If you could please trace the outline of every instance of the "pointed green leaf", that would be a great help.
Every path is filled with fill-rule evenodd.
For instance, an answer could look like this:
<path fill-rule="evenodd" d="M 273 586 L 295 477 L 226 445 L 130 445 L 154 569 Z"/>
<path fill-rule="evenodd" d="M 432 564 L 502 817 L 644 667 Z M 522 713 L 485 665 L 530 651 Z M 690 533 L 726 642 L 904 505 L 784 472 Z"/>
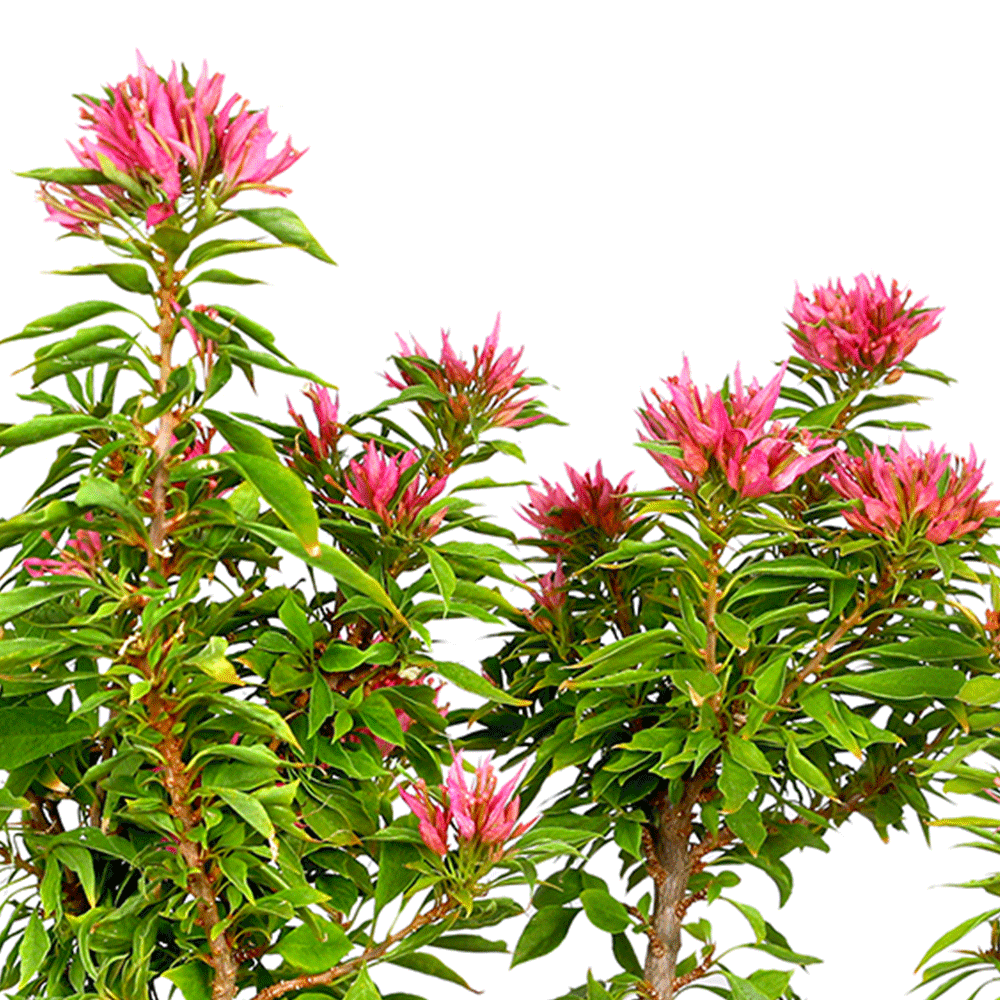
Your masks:
<path fill-rule="evenodd" d="M 59 332 L 109 312 L 130 311 L 118 303 L 100 300 L 90 300 L 68 306 L 57 312 L 39 318 L 26 325 L 20 333 L 3 339 L 0 343 L 33 338 L 53 332 Z"/>
<path fill-rule="evenodd" d="M 592 924 L 600 929 L 612 934 L 621 933 L 632 924 L 624 904 L 613 898 L 605 889 L 586 889 L 581 892 L 579 897 L 588 918 Z"/>
<path fill-rule="evenodd" d="M 371 979 L 366 967 L 362 967 L 357 977 L 345 995 L 343 1000 L 382 1000 L 381 996 Z"/>
<path fill-rule="evenodd" d="M 950 930 L 939 938 L 922 957 L 915 970 L 917 971 L 932 957 L 958 941 L 973 929 L 1000 914 L 1000 908 L 984 912 L 963 922 Z"/>
<path fill-rule="evenodd" d="M 380 584 L 352 561 L 346 554 L 321 542 L 317 556 L 306 552 L 302 545 L 294 535 L 273 526 L 254 523 L 244 525 L 252 533 L 298 557 L 310 565 L 323 570 L 340 582 L 363 595 L 388 611 L 401 623 L 408 624 L 403 616 Z"/>
<path fill-rule="evenodd" d="M 353 944 L 341 927 L 331 921 L 314 919 L 314 922 L 322 937 L 318 937 L 310 926 L 304 925 L 298 927 L 283 936 L 273 950 L 279 954 L 294 967 L 308 973 L 318 973 L 333 968 L 350 952 Z"/>
<path fill-rule="evenodd" d="M 860 674 L 840 674 L 832 679 L 831 685 L 837 688 L 870 696 L 877 699 L 902 700 L 922 698 L 956 698 L 965 683 L 965 674 L 948 667 L 901 667 L 890 670 L 873 671 Z"/>
<path fill-rule="evenodd" d="M 415 972 L 434 977 L 456 984 L 471 992 L 478 992 L 471 987 L 465 979 L 436 956 L 420 952 L 393 956 L 388 959 L 391 963 Z"/>
<path fill-rule="evenodd" d="M 515 947 L 511 964 L 511 968 L 530 960 L 540 957 L 553 951 L 565 938 L 573 921 L 582 910 L 553 906 L 539 908 L 530 918 Z"/>
<path fill-rule="evenodd" d="M 202 272 L 192 279 L 189 284 L 200 282 L 208 282 L 233 285 L 246 285 L 265 284 L 262 280 L 243 277 L 225 269 L 209 269 Z"/>
<path fill-rule="evenodd" d="M 55 274 L 75 276 L 98 275 L 105 275 L 116 285 L 124 290 L 139 294 L 152 294 L 154 290 L 149 280 L 148 271 L 143 265 L 126 263 L 106 263 L 102 264 L 78 266 L 68 270 L 62 270 L 51 272 Z"/>
<path fill-rule="evenodd" d="M 287 208 L 276 207 L 236 210 L 234 214 L 256 225 L 278 239 L 281 243 L 297 247 L 324 262 L 332 264 L 336 263 L 326 253 L 296 214 Z"/>
<path fill-rule="evenodd" d="M 106 185 L 110 182 L 101 172 L 91 169 L 79 167 L 44 167 L 21 172 L 16 172 L 16 176 L 32 179 L 47 183 L 54 183 L 69 186 L 100 185 Z"/>
<path fill-rule="evenodd" d="M 444 605 L 444 612 L 447 616 L 450 600 L 456 588 L 456 576 L 449 563 L 431 546 L 423 546 L 423 550 L 429 561 L 431 571 L 436 583 Z"/>
<path fill-rule="evenodd" d="M 750 637 L 747 624 L 734 616 L 726 612 L 718 611 L 715 618 L 718 631 L 734 646 L 742 651 L 749 649 L 750 643 Z"/>
<path fill-rule="evenodd" d="M 494 685 L 484 676 L 459 663 L 446 661 L 421 661 L 415 664 L 432 670 L 461 689 L 498 703 L 519 706 L 528 706 L 531 702 L 516 698 Z"/>
<path fill-rule="evenodd" d="M 18 989 L 22 988 L 33 979 L 41 967 L 50 947 L 50 939 L 38 912 L 33 911 L 21 940 L 18 953 L 21 965 L 21 975 Z"/>
<path fill-rule="evenodd" d="M 272 822 L 264 806 L 253 797 L 241 791 L 228 788 L 215 788 L 214 792 L 254 829 L 268 840 L 273 839 L 275 832 Z"/>
<path fill-rule="evenodd" d="M 0 447 L 13 448 L 36 443 L 69 433 L 105 427 L 105 422 L 87 414 L 69 413 L 67 414 L 48 414 L 36 416 L 23 423 L 14 425 L 0 431 Z"/>
<path fill-rule="evenodd" d="M 258 455 L 231 452 L 220 454 L 218 458 L 235 469 L 258 490 L 263 498 L 294 534 L 308 555 L 314 559 L 320 557 L 321 551 L 318 539 L 318 517 L 309 491 L 296 474 L 285 466 Z"/>

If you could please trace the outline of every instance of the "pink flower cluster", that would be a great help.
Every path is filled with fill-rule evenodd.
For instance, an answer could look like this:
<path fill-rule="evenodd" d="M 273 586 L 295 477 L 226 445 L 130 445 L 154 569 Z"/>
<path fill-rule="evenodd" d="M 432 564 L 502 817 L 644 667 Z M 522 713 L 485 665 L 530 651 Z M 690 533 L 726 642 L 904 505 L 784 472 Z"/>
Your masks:
<path fill-rule="evenodd" d="M 369 441 L 361 461 L 351 460 L 346 477 L 346 493 L 358 506 L 375 512 L 387 527 L 405 531 L 416 526 L 422 512 L 445 489 L 447 477 L 422 479 L 418 473 L 399 494 L 402 476 L 419 461 L 415 450 L 387 456 L 383 448 L 376 448 L 374 441 Z M 439 529 L 448 508 L 442 508 L 422 521 L 416 533 L 421 537 L 427 538 Z"/>
<path fill-rule="evenodd" d="M 306 435 L 314 457 L 317 461 L 328 459 L 336 453 L 336 445 L 339 435 L 339 397 L 332 401 L 327 389 L 316 384 L 310 384 L 302 393 L 311 401 L 313 411 L 317 421 L 319 431 L 318 435 L 312 432 L 307 426 L 304 418 L 294 410 L 290 400 L 287 400 L 289 413 L 296 424 Z"/>
<path fill-rule="evenodd" d="M 103 171 L 102 158 L 143 188 L 148 202 L 140 207 L 127 197 L 123 186 L 101 185 L 102 193 L 127 211 L 143 210 L 147 225 L 154 227 L 176 212 L 176 202 L 188 186 L 205 189 L 219 205 L 241 190 L 252 189 L 283 195 L 289 190 L 271 185 L 272 179 L 289 168 L 304 153 L 293 150 L 290 139 L 276 155 L 268 158 L 267 151 L 276 134 L 268 128 L 267 109 L 254 111 L 235 93 L 219 108 L 224 80 L 221 74 L 208 75 L 207 64 L 193 87 L 173 69 L 165 81 L 138 54 L 138 73 L 107 89 L 107 100 L 82 99 L 83 128 L 93 133 L 93 138 L 84 138 L 73 152 L 82 167 Z M 82 187 L 66 187 L 67 196 L 60 200 L 43 186 L 43 196 L 53 220 L 76 232 L 113 216 L 109 202 Z"/>
<path fill-rule="evenodd" d="M 571 542 L 577 533 L 588 528 L 609 539 L 617 539 L 628 531 L 635 519 L 628 516 L 630 502 L 627 492 L 630 472 L 616 486 L 604 474 L 599 460 L 593 473 L 588 471 L 582 475 L 568 465 L 565 465 L 572 493 L 567 492 L 562 485 L 552 485 L 546 479 L 541 480 L 543 489 L 528 488 L 529 505 L 522 505 L 519 516 L 538 530 L 542 539 L 554 543 L 551 547 L 553 551 Z"/>
<path fill-rule="evenodd" d="M 706 388 L 703 395 L 692 382 L 686 357 L 680 375 L 665 379 L 666 397 L 651 389 L 656 405 L 643 395 L 644 406 L 638 412 L 646 433 L 639 432 L 641 440 L 676 445 L 683 454 L 676 456 L 651 451 L 652 456 L 680 488 L 693 494 L 706 479 L 714 462 L 729 485 L 745 499 L 755 499 L 786 489 L 796 478 L 827 459 L 836 450 L 825 441 L 801 429 L 787 427 L 776 421 L 768 424 L 778 398 L 785 367 L 763 388 L 755 380 L 745 387 L 738 365 L 728 397 Z"/>
<path fill-rule="evenodd" d="M 58 559 L 30 557 L 23 561 L 23 565 L 29 576 L 37 578 L 53 575 L 70 575 L 88 578 L 94 575 L 102 555 L 102 539 L 96 531 L 81 528 L 66 544 Z M 52 545 L 53 540 L 49 531 L 42 531 L 42 537 Z M 93 520 L 93 514 L 88 514 L 86 520 Z"/>
<path fill-rule="evenodd" d="M 521 417 L 521 412 L 535 399 L 522 397 L 529 387 L 519 384 L 525 370 L 516 368 L 524 351 L 507 348 L 498 354 L 500 317 L 498 313 L 494 328 L 482 347 L 474 346 L 471 366 L 457 355 L 449 341 L 449 333 L 442 331 L 442 349 L 439 361 L 433 361 L 422 346 L 414 338 L 412 350 L 397 333 L 400 346 L 400 356 L 423 371 L 438 389 L 449 396 L 448 405 L 453 417 L 464 421 L 473 416 L 485 417 L 491 427 L 522 427 L 537 422 L 538 416 Z M 384 373 L 389 386 L 401 390 L 418 383 L 404 366 L 397 364 L 399 379 Z"/>
<path fill-rule="evenodd" d="M 523 770 L 498 790 L 498 777 L 488 756 L 476 770 L 472 788 L 467 784 L 461 751 L 453 752 L 453 761 L 447 773 L 445 785 L 437 789 L 437 795 L 433 798 L 423 778 L 416 782 L 412 793 L 400 790 L 400 796 L 418 819 L 421 838 L 430 849 L 443 858 L 449 851 L 449 832 L 453 829 L 458 846 L 485 847 L 491 861 L 503 856 L 505 843 L 526 832 L 536 822 L 519 823 L 520 797 L 513 794 Z"/>
<path fill-rule="evenodd" d="M 887 291 L 881 278 L 876 276 L 872 285 L 864 274 L 856 276 L 854 288 L 846 292 L 841 282 L 814 288 L 812 301 L 797 291 L 790 314 L 796 325 L 789 327 L 796 351 L 811 363 L 835 372 L 846 373 L 852 370 L 884 371 L 900 363 L 914 348 L 919 340 L 937 330 L 942 309 L 924 309 L 925 298 L 910 306 L 911 291 L 902 291 L 894 280 Z"/>
<path fill-rule="evenodd" d="M 1000 502 L 983 500 L 987 488 L 980 488 L 983 466 L 977 465 L 974 448 L 967 460 L 952 456 L 942 448 L 921 453 L 909 448 L 904 439 L 898 449 L 873 449 L 855 457 L 838 454 L 835 470 L 826 477 L 836 492 L 846 499 L 860 502 L 843 510 L 843 516 L 853 528 L 887 538 L 895 537 L 904 527 L 921 531 L 929 541 L 939 545 L 978 529 L 986 518 L 994 516 L 1000 509 Z"/>

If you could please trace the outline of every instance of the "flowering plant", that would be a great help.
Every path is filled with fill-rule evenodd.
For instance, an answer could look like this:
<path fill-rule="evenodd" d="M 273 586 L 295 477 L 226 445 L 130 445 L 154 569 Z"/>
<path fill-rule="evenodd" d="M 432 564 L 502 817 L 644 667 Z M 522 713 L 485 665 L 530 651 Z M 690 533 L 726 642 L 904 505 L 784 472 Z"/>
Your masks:
<path fill-rule="evenodd" d="M 880 447 L 865 436 L 871 427 L 915 431 L 922 425 L 868 416 L 918 399 L 875 391 L 906 373 L 948 381 L 903 359 L 934 326 L 940 312 L 908 307 L 897 286 L 859 279 L 853 292 L 829 288 L 811 305 L 796 296 L 794 346 L 806 360 L 787 359 L 768 383 L 745 382 L 739 371 L 718 390 L 696 388 L 687 366 L 641 399 L 639 442 L 666 475 L 665 488 L 638 491 L 626 481 L 568 471 L 570 483 L 531 490 L 523 515 L 538 535 L 524 540 L 540 552 L 534 607 L 511 616 L 508 643 L 485 667 L 495 682 L 531 705 L 470 715 L 481 726 L 466 745 L 508 752 L 515 761 L 532 757 L 521 795 L 530 801 L 561 771 L 555 812 L 618 849 L 629 894 L 623 898 L 592 872 L 587 857 L 572 858 L 534 894 L 535 911 L 515 949 L 515 963 L 546 954 L 559 944 L 580 912 L 610 936 L 621 972 L 602 983 L 591 977 L 571 995 L 667 1000 L 695 984 L 739 1000 L 796 996 L 790 969 L 733 965 L 732 953 L 746 947 L 794 968 L 818 961 L 797 951 L 756 908 L 731 896 L 741 866 L 755 866 L 773 879 L 783 904 L 793 888 L 788 856 L 802 848 L 827 849 L 825 834 L 854 814 L 865 816 L 885 840 L 910 808 L 921 824 L 933 819 L 926 793 L 939 773 L 946 773 L 967 734 L 978 738 L 996 723 L 995 713 L 979 711 L 982 683 L 996 684 L 996 644 L 963 599 L 997 561 L 997 551 L 982 539 L 1000 506 L 985 497 L 981 466 L 938 450 Z M 754 939 L 721 951 L 706 916 L 689 917 L 691 908 L 724 899 L 746 917 Z M 634 935 L 647 944 L 643 961 L 632 948 Z"/>
<path fill-rule="evenodd" d="M 469 400 L 467 413 L 415 361 L 395 359 L 415 382 L 366 413 L 343 414 L 327 380 L 291 363 L 270 331 L 230 306 L 192 302 L 197 283 L 254 284 L 251 279 L 206 264 L 228 256 L 288 245 L 333 263 L 289 208 L 232 208 L 237 197 L 289 193 L 274 183 L 300 156 L 289 144 L 272 156 L 267 114 L 223 93 L 223 77 L 204 70 L 195 82 L 174 67 L 165 79 L 140 59 L 139 73 L 83 102 L 84 140 L 74 151 L 80 166 L 31 171 L 50 217 L 72 235 L 98 243 L 113 259 L 67 273 L 104 276 L 154 311 L 102 299 L 75 303 L 34 321 L 9 340 L 40 340 L 24 399 L 48 411 L 0 429 L 2 452 L 58 440 L 56 460 L 21 512 L 0 523 L 0 546 L 12 550 L 0 597 L 0 761 L 4 927 L 0 987 L 6 995 L 88 998 L 182 996 L 187 1000 L 270 1000 L 287 995 L 377 997 L 368 969 L 382 961 L 407 962 L 453 981 L 457 975 L 427 947 L 497 947 L 473 932 L 521 911 L 514 899 L 483 894 L 534 875 L 497 849 L 515 801 L 484 818 L 479 805 L 497 800 L 487 764 L 470 791 L 452 764 L 450 812 L 462 832 L 471 820 L 479 857 L 473 871 L 428 869 L 425 848 L 396 802 L 403 774 L 436 786 L 448 756 L 447 711 L 437 700 L 442 677 L 483 701 L 516 701 L 467 666 L 431 656 L 434 622 L 447 616 L 491 619 L 504 598 L 481 581 L 507 578 L 502 563 L 518 561 L 476 534 L 506 534 L 480 515 L 458 470 L 517 447 L 501 435 L 546 419 L 514 352 L 490 334 L 471 368 L 449 359 L 449 371 Z M 227 411 L 220 402 L 234 373 L 254 384 L 261 370 L 308 380 L 309 420 L 290 403 L 291 424 Z M 241 220 L 266 235 L 204 238 L 216 227 Z M 383 916 L 393 903 L 416 908 L 403 929 L 385 928 Z M 289 586 L 275 572 L 292 561 L 309 567 L 307 580 Z M 401 409 L 415 400 L 424 436 L 403 429 Z M 564 848 L 543 836 L 527 852 L 535 860 Z"/>

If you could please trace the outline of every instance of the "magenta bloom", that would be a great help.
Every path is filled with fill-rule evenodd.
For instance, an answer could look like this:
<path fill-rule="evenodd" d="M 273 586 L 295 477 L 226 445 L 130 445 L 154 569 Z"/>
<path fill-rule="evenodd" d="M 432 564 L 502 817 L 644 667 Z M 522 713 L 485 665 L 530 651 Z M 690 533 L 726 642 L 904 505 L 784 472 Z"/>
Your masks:
<path fill-rule="evenodd" d="M 511 780 L 498 789 L 498 778 L 489 757 L 476 769 L 472 788 L 468 785 L 463 767 L 463 753 L 452 750 L 453 761 L 447 773 L 445 785 L 437 790 L 436 800 L 432 798 L 423 779 L 416 781 L 412 794 L 400 790 L 400 796 L 418 818 L 420 835 L 426 845 L 442 857 L 448 853 L 448 833 L 451 826 L 455 830 L 458 847 L 485 848 L 490 861 L 500 860 L 504 853 L 504 844 L 526 832 L 536 822 L 518 823 L 520 798 L 513 794 L 523 769 Z"/>
<path fill-rule="evenodd" d="M 443 858 L 448 852 L 448 831 L 452 817 L 449 805 L 440 805 L 431 798 L 425 781 L 421 778 L 415 782 L 413 794 L 399 790 L 400 796 L 419 820 L 419 830 L 421 838 L 430 849 Z"/>
<path fill-rule="evenodd" d="M 580 473 L 565 464 L 573 495 L 558 484 L 554 486 L 545 479 L 541 480 L 543 490 L 528 487 L 529 505 L 522 505 L 519 515 L 538 530 L 543 539 L 554 542 L 553 550 L 571 541 L 574 535 L 584 529 L 593 529 L 607 539 L 617 539 L 628 531 L 635 519 L 628 516 L 630 501 L 627 495 L 629 472 L 616 486 L 604 474 L 599 460 L 593 472 Z"/>
<path fill-rule="evenodd" d="M 302 393 L 311 401 L 313 410 L 319 429 L 319 435 L 314 434 L 306 425 L 304 418 L 293 409 L 291 401 L 287 400 L 289 413 L 299 428 L 305 432 L 315 459 L 324 460 L 335 454 L 339 431 L 338 413 L 339 409 L 339 396 L 332 401 L 327 389 L 316 384 L 310 384 Z"/>
<path fill-rule="evenodd" d="M 289 140 L 273 158 L 266 155 L 275 134 L 268 129 L 267 110 L 251 111 L 236 93 L 219 109 L 224 78 L 220 73 L 209 76 L 205 65 L 195 85 L 185 84 L 174 65 L 168 78 L 162 79 L 138 54 L 138 72 L 106 90 L 106 100 L 81 97 L 83 128 L 93 134 L 71 149 L 82 167 L 103 171 L 102 158 L 141 186 L 147 196 L 143 204 L 118 184 L 101 185 L 100 192 L 130 214 L 142 216 L 151 229 L 174 214 L 178 197 L 201 187 L 220 205 L 240 190 L 251 189 L 283 195 L 289 191 L 269 183 L 304 154 L 293 149 Z M 61 187 L 62 197 L 43 186 L 42 196 L 54 220 L 75 231 L 112 217 L 107 202 L 82 187 Z"/>
<path fill-rule="evenodd" d="M 653 388 L 654 405 L 643 395 L 644 408 L 638 410 L 645 432 L 639 435 L 642 440 L 675 445 L 682 452 L 680 456 L 651 452 L 652 457 L 681 489 L 693 494 L 714 467 L 743 498 L 756 499 L 787 488 L 796 478 L 827 459 L 835 449 L 804 430 L 788 428 L 778 422 L 767 424 L 776 404 L 786 366 L 763 388 L 755 380 L 745 387 L 737 365 L 728 398 L 707 388 L 700 394 L 692 381 L 686 357 L 680 375 L 663 380 L 669 394 L 663 397 Z"/>
<path fill-rule="evenodd" d="M 421 513 L 446 487 L 447 477 L 421 479 L 420 475 L 413 478 L 397 498 L 403 473 L 417 463 L 418 457 L 415 451 L 386 456 L 385 451 L 369 440 L 362 461 L 351 460 L 346 478 L 347 495 L 359 506 L 375 512 L 389 528 L 405 530 L 415 525 Z M 440 526 L 447 509 L 441 509 L 426 519 L 417 532 L 422 537 L 430 537 Z"/>
<path fill-rule="evenodd" d="M 534 822 L 518 824 L 520 797 L 513 794 L 524 768 L 518 771 L 514 778 L 497 790 L 498 779 L 489 755 L 476 770 L 472 788 L 467 785 L 462 755 L 460 751 L 453 754 L 453 762 L 447 773 L 446 784 L 450 806 L 459 841 L 474 845 L 489 845 L 497 856 L 502 853 L 501 845 L 527 831 Z"/>
<path fill-rule="evenodd" d="M 522 427 L 537 422 L 538 416 L 521 416 L 522 412 L 535 397 L 523 398 L 530 386 L 519 384 L 525 369 L 517 370 L 524 347 L 515 353 L 510 347 L 498 354 L 500 317 L 498 313 L 494 329 L 481 347 L 474 345 L 472 366 L 458 356 L 450 343 L 450 334 L 442 330 L 442 348 L 439 360 L 433 361 L 422 346 L 414 339 L 412 348 L 397 334 L 400 345 L 400 357 L 418 366 L 441 392 L 449 396 L 448 404 L 453 416 L 461 421 L 473 416 L 484 418 L 488 427 Z M 418 383 L 414 376 L 402 366 L 398 365 L 399 379 L 384 373 L 389 386 L 401 390 Z"/>
<path fill-rule="evenodd" d="M 562 557 L 557 555 L 556 570 L 537 577 L 538 591 L 528 589 L 539 606 L 554 614 L 559 612 L 566 604 L 566 590 L 568 582 L 562 567 Z M 533 617 L 529 613 L 529 618 Z"/>
<path fill-rule="evenodd" d="M 900 363 L 915 347 L 919 340 L 937 330 L 943 309 L 923 309 L 925 298 L 910 306 L 911 291 L 900 291 L 896 281 L 892 281 L 888 293 L 881 278 L 876 276 L 873 286 L 863 274 L 857 276 L 853 290 L 845 291 L 841 282 L 814 288 L 811 302 L 797 290 L 790 314 L 796 325 L 789 328 L 797 352 L 812 363 L 832 371 L 844 373 L 857 369 L 882 372 Z"/>
<path fill-rule="evenodd" d="M 978 529 L 986 518 L 994 516 L 1000 508 L 1000 502 L 983 500 L 987 488 L 980 488 L 983 466 L 977 465 L 974 448 L 967 460 L 950 455 L 942 448 L 935 451 L 932 444 L 926 453 L 915 452 L 902 440 L 898 451 L 891 448 L 869 450 L 857 458 L 838 453 L 835 471 L 826 476 L 831 485 L 842 497 L 860 502 L 842 511 L 844 518 L 854 528 L 887 538 L 895 538 L 904 528 L 921 532 L 931 543 L 940 544 Z"/>
<path fill-rule="evenodd" d="M 87 529 L 82 529 L 75 532 L 75 537 L 69 540 L 57 559 L 48 559 L 29 557 L 22 562 L 29 576 L 37 578 L 53 575 L 70 575 L 88 578 L 94 575 L 102 555 L 102 540 L 97 532 Z M 43 537 L 51 543 L 51 535 L 47 532 L 42 532 Z M 93 515 L 88 513 L 87 520 L 93 520 Z"/>

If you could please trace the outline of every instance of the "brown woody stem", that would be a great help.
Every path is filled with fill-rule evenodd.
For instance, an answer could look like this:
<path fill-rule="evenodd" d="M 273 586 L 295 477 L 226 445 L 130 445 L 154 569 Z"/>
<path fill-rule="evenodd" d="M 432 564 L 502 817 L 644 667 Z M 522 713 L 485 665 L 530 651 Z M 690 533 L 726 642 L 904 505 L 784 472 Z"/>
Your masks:
<path fill-rule="evenodd" d="M 292 991 L 318 986 L 328 985 L 358 970 L 368 963 L 382 957 L 391 946 L 420 928 L 444 916 L 458 905 L 452 899 L 446 899 L 430 910 L 414 918 L 406 927 L 390 935 L 378 945 L 368 948 L 365 952 L 353 959 L 324 972 L 300 976 L 273 984 L 256 994 L 253 1000 L 274 1000 Z"/>

